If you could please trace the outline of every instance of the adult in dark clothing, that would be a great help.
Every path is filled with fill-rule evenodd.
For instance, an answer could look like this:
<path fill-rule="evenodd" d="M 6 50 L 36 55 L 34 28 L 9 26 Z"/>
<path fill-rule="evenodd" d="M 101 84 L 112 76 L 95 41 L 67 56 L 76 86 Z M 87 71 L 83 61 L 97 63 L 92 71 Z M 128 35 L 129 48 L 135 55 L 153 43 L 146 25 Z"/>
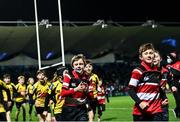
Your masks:
<path fill-rule="evenodd" d="M 167 57 L 167 64 L 168 62 L 167 68 L 169 71 L 171 76 L 169 84 L 171 89 L 173 93 L 174 98 L 176 103 L 176 108 L 174 110 L 175 117 L 180 118 L 180 61 L 178 61 L 176 54 L 177 53 L 172 52 L 174 53 L 170 53 Z"/>

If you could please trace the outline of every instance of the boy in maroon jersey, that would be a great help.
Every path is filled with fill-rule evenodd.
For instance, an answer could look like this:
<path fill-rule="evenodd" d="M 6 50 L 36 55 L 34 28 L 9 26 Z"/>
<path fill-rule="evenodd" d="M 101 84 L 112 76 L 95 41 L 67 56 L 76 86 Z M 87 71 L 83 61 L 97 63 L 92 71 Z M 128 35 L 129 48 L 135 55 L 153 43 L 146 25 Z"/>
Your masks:
<path fill-rule="evenodd" d="M 93 93 L 93 98 L 89 98 L 88 100 L 88 104 L 89 122 L 93 122 L 95 118 L 97 103 L 98 105 L 97 96 L 97 91 L 98 93 L 97 89 L 99 81 L 99 78 L 97 74 L 93 73 L 93 65 L 91 60 L 86 60 L 86 65 L 84 71 L 85 69 L 85 73 L 88 78 L 89 78 L 90 84 L 89 91 Z"/>
<path fill-rule="evenodd" d="M 136 121 L 161 121 L 162 119 L 162 109 L 161 104 L 162 106 L 162 100 L 160 96 L 160 92 L 161 90 L 160 86 L 161 74 L 162 73 L 157 70 L 157 66 L 153 66 L 154 52 L 154 48 L 152 44 L 151 43 L 148 43 L 141 45 L 139 49 L 139 57 L 141 61 L 141 65 L 133 70 L 129 84 L 129 94 L 131 98 L 135 101 L 135 103 L 133 111 L 133 120 Z"/>
<path fill-rule="evenodd" d="M 104 110 L 105 112 L 105 102 L 106 104 L 105 100 L 106 102 L 105 94 L 105 90 L 103 84 L 102 79 L 100 78 L 97 90 L 98 91 L 97 95 L 98 105 L 98 122 L 101 122 L 101 117 Z"/>
<path fill-rule="evenodd" d="M 161 67 L 161 63 L 160 65 L 162 59 L 159 52 L 157 51 L 155 51 L 155 56 L 153 62 L 154 66 L 157 66 L 159 71 L 161 71 L 162 78 L 160 83 L 160 87 L 164 90 L 164 94 L 162 91 L 161 98 L 163 99 L 162 106 L 163 114 L 162 121 L 169 121 L 169 115 L 168 104 L 168 100 L 165 92 L 166 88 L 168 74 L 169 74 L 167 69 L 162 66 Z"/>
<path fill-rule="evenodd" d="M 85 61 L 85 57 L 81 54 L 77 54 L 79 55 L 76 55 L 72 58 L 71 63 L 73 70 L 72 72 L 66 73 L 64 75 L 63 84 L 62 88 L 61 97 L 65 97 L 65 101 L 64 105 L 62 109 L 62 117 L 63 121 L 88 121 L 88 113 L 86 105 L 86 100 L 87 98 L 90 94 L 90 92 L 88 92 L 89 83 L 88 79 L 84 73 L 84 68 L 86 63 Z"/>

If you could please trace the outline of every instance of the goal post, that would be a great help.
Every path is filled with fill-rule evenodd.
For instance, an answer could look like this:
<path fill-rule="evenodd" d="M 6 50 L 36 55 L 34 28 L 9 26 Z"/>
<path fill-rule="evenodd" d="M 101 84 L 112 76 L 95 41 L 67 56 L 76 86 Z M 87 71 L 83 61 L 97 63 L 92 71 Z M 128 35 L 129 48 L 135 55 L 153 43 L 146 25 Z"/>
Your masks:
<path fill-rule="evenodd" d="M 62 1 L 58 0 L 58 6 L 59 22 L 59 34 L 61 43 L 60 47 L 61 51 L 60 49 L 61 55 L 61 59 L 59 63 L 57 63 L 47 66 L 42 67 L 44 66 L 42 66 L 41 55 L 41 48 L 39 34 L 39 26 L 38 15 L 37 4 L 37 0 L 34 0 L 34 3 L 35 17 L 36 33 L 37 46 L 38 60 L 38 66 L 39 70 L 45 69 L 61 65 L 64 66 L 65 66 L 65 62 L 64 49 L 64 45 L 63 32 L 62 21 L 61 6 L 61 2 Z"/>

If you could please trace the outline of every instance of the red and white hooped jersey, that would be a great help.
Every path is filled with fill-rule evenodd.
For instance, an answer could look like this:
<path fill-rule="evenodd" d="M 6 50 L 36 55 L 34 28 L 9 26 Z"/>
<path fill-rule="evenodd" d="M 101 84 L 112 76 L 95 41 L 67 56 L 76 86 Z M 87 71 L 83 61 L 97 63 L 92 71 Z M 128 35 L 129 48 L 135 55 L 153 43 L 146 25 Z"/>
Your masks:
<path fill-rule="evenodd" d="M 152 114 L 162 112 L 161 105 L 162 99 L 161 101 L 160 94 L 160 89 L 161 71 L 160 73 L 157 69 L 157 67 L 151 67 L 146 64 L 147 63 L 142 62 L 140 67 L 136 68 L 132 71 L 132 75 L 129 84 L 129 86 L 131 86 L 135 87 L 136 94 L 139 98 L 141 101 L 145 101 L 149 103 L 149 107 L 145 110 L 142 111 L 138 105 L 136 103 L 133 110 L 133 114 L 136 115 L 140 115 L 144 112 L 149 113 L 147 114 Z"/>
<path fill-rule="evenodd" d="M 105 91 L 103 86 L 98 86 L 97 91 L 98 91 L 97 95 L 97 99 L 99 104 L 105 104 Z"/>

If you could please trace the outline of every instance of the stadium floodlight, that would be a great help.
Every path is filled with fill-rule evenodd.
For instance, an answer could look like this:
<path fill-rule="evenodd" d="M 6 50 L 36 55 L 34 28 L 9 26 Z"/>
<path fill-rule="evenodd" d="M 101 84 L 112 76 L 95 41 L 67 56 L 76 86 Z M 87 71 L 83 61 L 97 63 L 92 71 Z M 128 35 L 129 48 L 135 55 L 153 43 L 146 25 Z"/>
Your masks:
<path fill-rule="evenodd" d="M 107 26 L 107 25 L 104 20 L 97 20 L 94 24 L 93 22 L 93 26 L 101 26 L 102 28 L 106 28 Z"/>
<path fill-rule="evenodd" d="M 157 28 L 157 25 L 155 21 L 153 20 L 148 20 L 143 24 L 141 25 L 144 27 L 148 27 Z"/>
<path fill-rule="evenodd" d="M 52 24 L 50 24 L 48 19 L 43 19 L 39 24 L 39 26 L 46 26 L 46 28 L 52 27 Z"/>
<path fill-rule="evenodd" d="M 61 65 L 64 66 L 65 66 L 65 62 L 64 51 L 64 45 L 63 34 L 62 30 L 63 32 L 62 25 L 62 21 L 61 8 L 61 4 L 60 0 L 58 0 L 58 4 L 59 20 L 59 30 L 60 34 L 61 46 L 61 51 L 60 49 L 62 59 L 61 60 L 59 63 L 56 63 L 49 66 L 42 67 L 41 60 L 41 54 L 40 47 L 39 32 L 39 24 L 38 20 L 37 7 L 37 0 L 34 0 L 35 17 L 36 29 L 36 35 L 37 43 L 38 63 L 39 70 L 45 69 Z M 49 24 L 49 21 L 45 20 L 43 20 L 41 24 L 47 24 L 45 25 Z"/>

